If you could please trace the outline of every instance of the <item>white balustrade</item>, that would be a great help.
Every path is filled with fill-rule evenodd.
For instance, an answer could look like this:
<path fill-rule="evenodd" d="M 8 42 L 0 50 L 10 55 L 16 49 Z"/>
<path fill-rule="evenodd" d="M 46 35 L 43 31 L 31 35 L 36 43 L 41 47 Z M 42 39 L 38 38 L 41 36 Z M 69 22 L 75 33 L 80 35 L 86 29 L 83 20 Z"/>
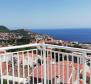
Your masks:
<path fill-rule="evenodd" d="M 46 44 L 39 44 L 35 43 L 37 44 L 32 44 L 17 46 L 10 47 L 6 47 L 0 48 L 0 50 L 2 50 L 6 51 L 5 53 L 1 54 L 0 55 L 0 84 L 35 84 L 91 84 L 91 57 L 86 54 L 91 53 L 91 50 L 85 49 L 75 48 L 62 46 Z M 22 50 L 22 48 L 24 49 L 29 48 L 26 50 Z M 63 52 L 62 49 L 67 51 L 65 51 Z M 21 51 L 19 50 L 20 48 L 21 50 Z M 13 51 L 16 50 L 18 51 Z M 69 51 L 71 52 L 68 52 Z"/>

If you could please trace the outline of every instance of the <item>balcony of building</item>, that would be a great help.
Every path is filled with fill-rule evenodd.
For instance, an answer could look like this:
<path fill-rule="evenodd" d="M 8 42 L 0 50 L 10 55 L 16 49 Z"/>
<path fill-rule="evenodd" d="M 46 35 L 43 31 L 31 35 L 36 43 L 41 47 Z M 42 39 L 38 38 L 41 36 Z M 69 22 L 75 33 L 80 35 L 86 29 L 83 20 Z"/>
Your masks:
<path fill-rule="evenodd" d="M 26 45 L 16 46 L 10 47 L 6 47 L 0 48 L 0 51 L 5 51 L 2 53 L 0 53 L 0 84 L 91 84 L 91 57 L 87 54 L 91 54 L 91 50 L 76 48 L 69 47 L 63 46 L 54 45 L 44 44 L 30 44 Z"/>

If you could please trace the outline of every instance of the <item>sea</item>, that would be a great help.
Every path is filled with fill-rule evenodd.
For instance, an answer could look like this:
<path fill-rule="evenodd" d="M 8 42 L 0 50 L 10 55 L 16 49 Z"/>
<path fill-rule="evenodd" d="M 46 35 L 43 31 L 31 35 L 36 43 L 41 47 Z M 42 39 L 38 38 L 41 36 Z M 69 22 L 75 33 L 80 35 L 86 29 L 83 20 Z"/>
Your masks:
<path fill-rule="evenodd" d="M 73 28 L 69 29 L 71 28 L 67 29 L 63 29 L 59 28 L 61 29 L 31 29 L 31 31 L 37 33 L 42 34 L 46 34 L 53 37 L 54 39 L 59 40 L 69 41 L 73 41 L 81 43 L 91 43 L 91 28 Z"/>

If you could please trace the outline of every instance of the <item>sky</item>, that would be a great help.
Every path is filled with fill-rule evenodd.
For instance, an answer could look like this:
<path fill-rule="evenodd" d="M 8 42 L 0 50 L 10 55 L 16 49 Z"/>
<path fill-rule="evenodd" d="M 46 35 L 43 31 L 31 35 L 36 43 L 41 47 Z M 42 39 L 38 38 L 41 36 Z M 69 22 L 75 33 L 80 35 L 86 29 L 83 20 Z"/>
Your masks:
<path fill-rule="evenodd" d="M 17 28 L 26 28 L 30 29 L 32 28 L 34 29 L 38 28 L 36 29 L 45 28 L 91 28 L 91 0 L 0 0 L 0 25 L 4 25 L 12 29 Z"/>

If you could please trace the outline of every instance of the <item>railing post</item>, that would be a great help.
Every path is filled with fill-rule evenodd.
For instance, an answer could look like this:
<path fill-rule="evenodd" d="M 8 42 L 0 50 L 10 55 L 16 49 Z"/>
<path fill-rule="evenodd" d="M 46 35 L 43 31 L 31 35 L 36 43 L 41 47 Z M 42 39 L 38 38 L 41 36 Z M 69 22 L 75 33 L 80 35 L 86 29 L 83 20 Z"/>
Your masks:
<path fill-rule="evenodd" d="M 90 60 L 90 84 L 91 84 L 91 58 Z"/>
<path fill-rule="evenodd" d="M 86 52 L 83 52 L 83 57 L 84 55 L 83 60 L 83 84 L 86 84 Z"/>
<path fill-rule="evenodd" d="M 2 61 L 0 59 L 0 84 L 3 84 L 2 72 Z"/>
<path fill-rule="evenodd" d="M 44 66 L 43 69 L 44 71 L 43 70 L 44 74 L 44 84 L 46 84 L 46 48 L 44 44 L 43 45 L 43 62 Z"/>

